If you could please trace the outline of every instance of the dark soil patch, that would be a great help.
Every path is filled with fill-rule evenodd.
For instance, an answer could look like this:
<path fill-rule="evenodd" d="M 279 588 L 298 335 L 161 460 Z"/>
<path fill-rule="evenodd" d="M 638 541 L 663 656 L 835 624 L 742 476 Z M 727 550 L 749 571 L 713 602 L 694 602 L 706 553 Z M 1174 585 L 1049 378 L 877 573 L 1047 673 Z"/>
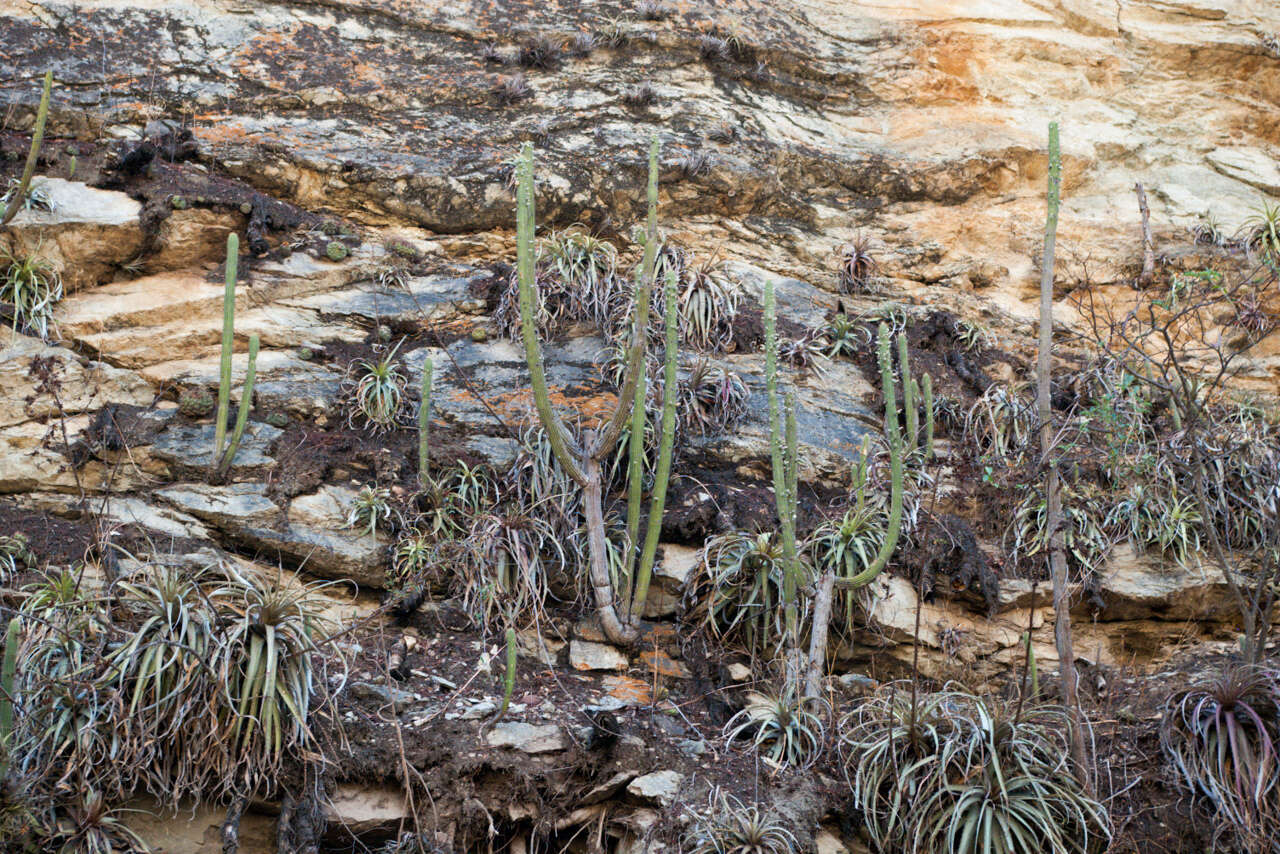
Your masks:
<path fill-rule="evenodd" d="M 23 509 L 6 502 L 0 502 L 0 535 L 24 534 L 41 567 L 48 565 L 66 566 L 82 559 L 95 538 L 94 526 L 88 521 L 74 521 L 53 516 L 43 511 Z"/>

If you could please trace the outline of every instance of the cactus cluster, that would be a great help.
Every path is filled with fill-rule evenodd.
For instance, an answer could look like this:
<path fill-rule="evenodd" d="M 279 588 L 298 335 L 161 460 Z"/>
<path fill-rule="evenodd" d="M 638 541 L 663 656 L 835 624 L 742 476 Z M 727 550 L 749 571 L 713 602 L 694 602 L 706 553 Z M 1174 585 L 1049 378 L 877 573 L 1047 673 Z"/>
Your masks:
<path fill-rule="evenodd" d="M 798 643 L 798 611 L 796 599 L 802 569 L 798 555 L 796 533 L 798 510 L 798 447 L 794 393 L 785 399 L 785 414 L 780 409 L 778 386 L 778 352 L 776 328 L 776 299 L 773 281 L 766 282 L 764 293 L 764 315 L 766 358 L 766 376 L 773 483 L 782 539 L 784 568 L 783 579 L 783 599 L 785 626 L 789 644 Z"/>
<path fill-rule="evenodd" d="M 229 413 L 234 327 L 235 296 L 239 242 L 237 234 L 228 234 L 221 348 L 220 377 L 216 415 L 214 449 L 211 464 L 211 474 L 215 479 L 225 478 L 230 470 L 242 439 L 252 401 L 253 389 L 256 373 L 256 361 L 259 349 L 258 335 L 250 335 L 245 379 L 234 426 L 228 438 L 227 421 Z"/>
<path fill-rule="evenodd" d="M 585 431 L 580 440 L 573 437 L 552 408 L 535 319 L 534 231 L 535 227 L 533 165 L 531 144 L 524 144 L 517 162 L 517 221 L 520 328 L 537 413 L 555 457 L 568 475 L 583 489 L 583 507 L 588 535 L 591 586 L 602 628 L 613 643 L 629 644 L 635 640 L 649 587 L 669 480 L 676 419 L 677 314 L 674 274 L 665 277 L 665 364 L 660 448 L 643 548 L 638 549 L 643 476 L 642 441 L 630 441 L 628 465 L 627 544 L 615 590 L 603 513 L 602 463 L 608 459 L 628 425 L 634 438 L 645 435 L 645 374 L 647 335 L 657 249 L 657 183 L 659 146 L 656 136 L 652 139 L 649 160 L 647 239 L 637 280 L 629 344 L 626 350 L 624 375 L 617 406 L 602 428 Z M 626 613 L 619 615 L 619 598 L 625 605 Z"/>

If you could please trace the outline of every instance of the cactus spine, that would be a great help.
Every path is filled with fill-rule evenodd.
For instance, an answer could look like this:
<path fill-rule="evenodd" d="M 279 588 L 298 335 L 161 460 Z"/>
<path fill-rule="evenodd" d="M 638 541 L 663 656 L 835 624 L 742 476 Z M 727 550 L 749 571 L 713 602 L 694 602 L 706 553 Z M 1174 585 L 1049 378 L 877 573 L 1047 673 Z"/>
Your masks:
<path fill-rule="evenodd" d="M 429 469 L 429 436 L 432 402 L 431 398 L 433 378 L 433 362 L 429 355 L 424 361 L 419 410 L 418 424 L 419 432 L 418 447 L 419 481 L 420 486 L 424 491 L 431 487 L 431 479 Z"/>
<path fill-rule="evenodd" d="M 628 493 L 628 551 L 619 583 L 630 586 L 639 526 L 644 417 L 643 411 L 648 318 L 657 248 L 657 169 L 659 142 L 653 136 L 649 156 L 647 240 L 637 284 L 624 379 L 615 410 L 602 429 L 584 431 L 581 444 L 575 441 L 552 408 L 537 330 L 533 240 L 535 224 L 532 147 L 526 142 L 517 163 L 517 264 L 521 333 L 537 413 L 555 457 L 568 476 L 583 488 L 583 510 L 588 536 L 590 580 L 600 625 L 612 643 L 629 644 L 636 640 L 650 577 L 669 473 L 674 431 L 675 380 L 667 382 L 664 391 L 663 439 L 646 542 L 635 584 L 635 597 L 626 600 L 629 611 L 623 619 L 618 612 L 618 592 L 611 574 L 604 520 L 601 463 L 613 451 L 629 421 L 632 427 Z M 667 377 L 674 377 L 676 347 L 667 347 Z M 676 312 L 668 310 L 668 342 Z"/>
<path fill-rule="evenodd" d="M 49 109 L 52 81 L 52 71 L 47 71 L 44 77 L 42 94 L 33 131 L 32 142 L 18 188 L 0 218 L 0 226 L 8 224 L 16 215 L 23 205 L 38 162 L 39 152 L 41 148 Z"/>
<path fill-rule="evenodd" d="M 242 439 L 252 401 L 253 388 L 256 375 L 256 360 L 259 349 L 258 335 L 250 335 L 246 375 L 235 423 L 229 443 L 226 426 L 229 410 L 234 332 L 235 295 L 239 242 L 236 233 L 228 234 L 221 347 L 220 378 L 216 416 L 212 469 L 216 477 L 223 478 L 229 472 Z"/>

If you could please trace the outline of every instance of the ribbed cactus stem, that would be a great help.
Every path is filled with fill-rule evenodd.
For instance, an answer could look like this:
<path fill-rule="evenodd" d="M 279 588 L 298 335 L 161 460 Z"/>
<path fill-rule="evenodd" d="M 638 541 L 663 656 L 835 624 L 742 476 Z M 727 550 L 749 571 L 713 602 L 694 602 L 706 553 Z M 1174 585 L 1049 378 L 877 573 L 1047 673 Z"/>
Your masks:
<path fill-rule="evenodd" d="M 9 621 L 6 633 L 3 668 L 0 672 L 0 785 L 7 779 L 9 759 L 13 748 L 15 682 L 17 654 L 21 639 L 21 618 L 15 617 Z"/>
<path fill-rule="evenodd" d="M 248 414 L 252 406 L 252 397 L 256 374 L 256 361 L 259 350 L 259 338 L 256 334 L 250 336 L 245 380 L 237 413 L 236 421 L 224 456 L 218 469 L 218 477 L 224 477 L 228 474 L 239 448 L 247 423 Z"/>
<path fill-rule="evenodd" d="M 925 373 L 920 380 L 923 398 L 922 402 L 925 414 L 924 456 L 926 461 L 933 458 L 934 422 L 934 408 L 932 382 L 931 375 Z"/>
<path fill-rule="evenodd" d="M 905 331 L 900 333 L 897 340 L 898 348 L 899 374 L 903 390 L 903 403 L 906 429 L 905 444 L 905 450 L 908 455 L 914 452 L 918 444 L 918 428 L 917 395 L 918 387 L 911 376 L 909 362 L 909 352 L 907 339 Z"/>
<path fill-rule="evenodd" d="M 890 453 L 891 488 L 890 511 L 885 538 L 874 560 L 861 572 L 852 577 L 838 580 L 837 585 L 845 589 L 856 589 L 869 583 L 877 577 L 887 564 L 895 549 L 901 532 L 903 500 L 904 447 L 897 412 L 894 376 L 891 354 L 889 329 L 884 323 L 879 326 L 877 353 L 881 374 L 882 393 L 885 403 L 885 431 Z"/>
<path fill-rule="evenodd" d="M 632 406 L 632 414 L 628 447 L 627 502 L 625 557 L 619 579 L 620 590 L 626 591 L 631 589 L 631 581 L 639 544 L 638 539 L 643 487 L 644 462 L 644 441 L 647 422 L 646 415 L 647 371 L 642 370 L 637 380 Z"/>
<path fill-rule="evenodd" d="M 645 540 L 630 613 L 637 618 L 642 616 L 648 593 L 665 507 L 665 500 L 670 478 L 674 441 L 676 416 L 678 345 L 678 317 L 675 272 L 670 270 L 665 285 L 665 351 L 663 397 L 660 446 Z"/>
<path fill-rule="evenodd" d="M 534 259 L 534 237 L 535 221 L 532 144 L 524 143 L 517 162 L 517 268 L 521 333 L 537 412 L 555 457 L 570 477 L 580 485 L 585 485 L 585 474 L 571 450 L 568 434 L 551 405 L 540 344 L 537 337 Z"/>
<path fill-rule="evenodd" d="M 52 82 L 52 71 L 47 71 L 44 77 L 42 94 L 33 131 L 32 142 L 20 181 L 15 193 L 0 218 L 0 226 L 8 224 L 23 206 L 38 162 L 39 153 L 42 146 L 49 108 Z"/>
<path fill-rule="evenodd" d="M 233 232 L 228 235 L 226 256 L 219 386 L 215 422 L 215 433 L 212 466 L 216 468 L 222 460 L 226 441 L 226 426 L 229 410 L 234 332 L 235 297 L 238 257 L 238 235 Z"/>
<path fill-rule="evenodd" d="M 502 705 L 498 714 L 499 718 L 507 712 L 513 694 L 516 674 L 517 656 L 516 634 L 514 628 L 507 628 L 505 634 L 506 654 L 504 678 L 504 692 Z"/>
<path fill-rule="evenodd" d="M 431 398 L 434 368 L 432 359 L 428 355 L 424 361 L 420 398 L 418 424 L 419 431 L 418 444 L 419 484 L 423 490 L 428 490 L 432 485 L 429 468 L 429 451 L 430 423 L 432 404 Z"/>

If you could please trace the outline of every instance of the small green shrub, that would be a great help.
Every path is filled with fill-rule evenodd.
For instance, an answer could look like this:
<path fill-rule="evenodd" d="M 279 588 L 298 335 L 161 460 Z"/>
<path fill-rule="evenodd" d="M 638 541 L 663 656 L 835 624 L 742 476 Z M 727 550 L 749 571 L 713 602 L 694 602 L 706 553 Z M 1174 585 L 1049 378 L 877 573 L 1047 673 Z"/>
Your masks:
<path fill-rule="evenodd" d="M 4 266 L 0 277 L 0 303 L 7 304 L 12 314 L 12 327 L 15 333 L 20 331 L 47 339 L 53 327 L 52 315 L 55 305 L 63 298 L 63 286 L 60 274 L 50 262 L 34 255 L 18 257 L 5 250 L 0 250 L 0 265 Z"/>
<path fill-rule="evenodd" d="M 870 336 L 864 327 L 853 319 L 844 314 L 836 314 L 823 334 L 826 344 L 825 356 L 832 359 L 839 357 L 854 358 L 857 354 L 870 346 L 871 342 Z"/>
<path fill-rule="evenodd" d="M 748 737 L 764 758 L 775 765 L 800 768 L 807 767 L 818 757 L 824 742 L 826 731 L 821 718 L 798 694 L 793 686 L 774 694 L 755 694 L 745 707 L 726 723 L 725 732 L 729 744 L 742 737 Z"/>
<path fill-rule="evenodd" d="M 698 575 L 687 593 L 686 612 L 690 619 L 700 623 L 723 643 L 736 643 L 760 655 L 780 641 L 783 633 L 782 593 L 784 558 L 781 540 L 770 531 L 754 535 L 737 532 L 712 537 L 705 545 Z"/>
<path fill-rule="evenodd" d="M 802 847 L 781 818 L 769 815 L 757 805 L 747 806 L 732 796 L 722 795 L 712 805 L 708 815 L 700 815 L 687 835 L 683 850 L 693 854 L 800 854 Z"/>
<path fill-rule="evenodd" d="M 917 696 L 909 682 L 887 684 L 839 721 L 838 734 L 855 808 L 861 812 L 867 833 L 876 849 L 911 854 L 1000 852 L 1004 854 L 1092 854 L 1106 849 L 1112 833 L 1106 808 L 1083 791 L 1069 768 L 1067 738 L 1071 719 L 1063 709 L 1045 706 L 1015 707 L 1003 701 L 981 698 L 955 686 Z"/>
<path fill-rule="evenodd" d="M 376 434 L 399 426 L 404 416 L 406 398 L 405 393 L 407 378 L 401 365 L 396 358 L 399 344 L 375 360 L 361 359 L 352 363 L 345 386 L 349 403 L 348 425 L 355 429 L 359 426 L 366 427 Z"/>
<path fill-rule="evenodd" d="M 346 524 L 353 528 L 365 528 L 363 535 L 372 536 L 380 528 L 393 528 L 398 520 L 398 516 L 391 504 L 390 492 L 387 488 L 365 486 L 360 490 L 352 501 Z"/>
<path fill-rule="evenodd" d="M 1272 204 L 1264 200 L 1258 209 L 1244 221 L 1245 241 L 1248 247 L 1259 254 L 1262 259 L 1272 266 L 1280 265 L 1280 204 Z"/>
<path fill-rule="evenodd" d="M 334 262 L 339 262 L 347 258 L 349 254 L 349 249 L 342 241 L 332 240 L 326 245 L 325 254 L 328 259 Z"/>

